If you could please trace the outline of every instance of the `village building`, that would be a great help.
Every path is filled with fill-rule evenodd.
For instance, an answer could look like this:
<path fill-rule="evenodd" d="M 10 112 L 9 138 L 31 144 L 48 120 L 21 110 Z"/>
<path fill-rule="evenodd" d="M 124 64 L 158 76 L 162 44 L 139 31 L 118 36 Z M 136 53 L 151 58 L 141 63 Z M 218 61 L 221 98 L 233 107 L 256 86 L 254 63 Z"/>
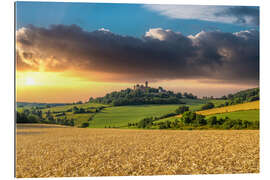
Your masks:
<path fill-rule="evenodd" d="M 148 87 L 148 81 L 146 81 L 144 86 L 142 83 L 141 85 L 137 84 L 138 85 L 134 85 L 133 90 L 141 90 L 145 91 Z"/>

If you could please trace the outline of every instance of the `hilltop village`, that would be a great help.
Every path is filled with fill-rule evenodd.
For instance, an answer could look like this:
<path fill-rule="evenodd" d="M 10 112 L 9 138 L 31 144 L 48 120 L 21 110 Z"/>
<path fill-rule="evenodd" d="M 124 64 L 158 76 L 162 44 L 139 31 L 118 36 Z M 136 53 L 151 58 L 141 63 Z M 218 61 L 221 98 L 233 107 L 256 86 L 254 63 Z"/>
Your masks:
<path fill-rule="evenodd" d="M 150 88 L 152 88 L 148 86 L 148 81 L 145 81 L 145 85 L 141 84 L 142 85 L 138 84 L 137 84 L 133 86 L 133 90 L 140 90 L 145 91 Z M 162 88 L 162 87 L 158 87 L 158 93 L 165 92 L 167 91 Z"/>

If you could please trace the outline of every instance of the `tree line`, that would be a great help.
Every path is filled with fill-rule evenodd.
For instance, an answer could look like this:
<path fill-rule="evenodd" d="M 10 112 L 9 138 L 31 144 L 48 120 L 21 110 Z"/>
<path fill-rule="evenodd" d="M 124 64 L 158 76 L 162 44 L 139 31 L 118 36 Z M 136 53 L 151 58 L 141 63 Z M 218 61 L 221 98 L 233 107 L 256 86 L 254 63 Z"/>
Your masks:
<path fill-rule="evenodd" d="M 172 114 L 182 114 L 182 117 L 178 119 L 178 118 L 172 121 L 154 122 L 164 118 L 158 117 L 148 117 L 143 119 L 137 123 L 129 123 L 128 126 L 134 126 L 134 125 L 139 128 L 146 128 L 171 129 L 259 129 L 259 121 L 252 121 L 237 119 L 232 119 L 228 117 L 221 118 L 223 117 L 217 118 L 216 116 L 212 116 L 209 118 L 207 118 L 203 115 L 201 115 L 191 111 L 189 111 L 188 107 L 182 106 L 181 106 Z"/>

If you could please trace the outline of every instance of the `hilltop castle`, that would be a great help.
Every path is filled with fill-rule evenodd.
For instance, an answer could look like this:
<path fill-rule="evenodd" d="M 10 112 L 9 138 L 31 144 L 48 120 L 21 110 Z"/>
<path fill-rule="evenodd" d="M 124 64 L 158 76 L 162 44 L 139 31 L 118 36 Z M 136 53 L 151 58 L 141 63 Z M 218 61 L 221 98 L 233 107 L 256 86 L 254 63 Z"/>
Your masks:
<path fill-rule="evenodd" d="M 146 81 L 144 86 L 143 84 L 140 85 L 138 84 L 133 86 L 133 90 L 136 91 L 134 90 L 138 90 L 147 91 L 145 90 L 150 89 L 150 87 L 148 85 L 148 81 Z M 161 87 L 158 87 L 155 91 L 155 88 L 151 88 L 152 89 L 151 92 L 154 93 L 161 93 L 168 92 L 166 90 Z"/>
<path fill-rule="evenodd" d="M 146 90 L 148 87 L 148 81 L 145 82 L 145 87 L 142 83 L 142 85 L 136 84 L 138 85 L 134 85 L 133 90 L 138 90 L 138 89 L 142 90 Z"/>

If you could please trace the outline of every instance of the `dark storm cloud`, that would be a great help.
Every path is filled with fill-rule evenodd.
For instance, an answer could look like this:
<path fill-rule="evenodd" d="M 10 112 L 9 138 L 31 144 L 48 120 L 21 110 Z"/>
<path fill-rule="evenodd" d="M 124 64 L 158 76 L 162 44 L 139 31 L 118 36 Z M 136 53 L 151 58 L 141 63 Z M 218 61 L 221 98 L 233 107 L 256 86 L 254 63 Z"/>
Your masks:
<path fill-rule="evenodd" d="M 160 28 L 150 29 L 142 39 L 127 36 L 123 36 L 112 33 L 104 29 L 88 32 L 75 25 L 68 26 L 64 25 L 54 25 L 49 28 L 42 28 L 31 26 L 18 30 L 16 35 L 17 41 L 17 52 L 18 70 L 29 69 L 30 66 L 34 69 L 41 68 L 46 71 L 76 71 L 89 72 L 89 76 L 93 72 L 112 74 L 109 80 L 122 81 L 153 80 L 153 81 L 165 79 L 206 79 L 225 82 L 258 84 L 259 72 L 259 35 L 257 31 L 245 31 L 236 33 L 212 32 L 202 32 L 194 36 L 185 36 L 180 33 L 169 30 L 164 30 Z M 105 77 L 102 81 L 108 81 Z"/>
<path fill-rule="evenodd" d="M 253 7 L 241 6 L 237 6 L 235 7 L 229 7 L 225 9 L 224 10 L 224 11 L 219 12 L 214 15 L 219 16 L 227 16 L 234 17 L 236 18 L 235 23 L 243 24 L 254 25 L 258 26 L 259 24 L 259 7 Z"/>

